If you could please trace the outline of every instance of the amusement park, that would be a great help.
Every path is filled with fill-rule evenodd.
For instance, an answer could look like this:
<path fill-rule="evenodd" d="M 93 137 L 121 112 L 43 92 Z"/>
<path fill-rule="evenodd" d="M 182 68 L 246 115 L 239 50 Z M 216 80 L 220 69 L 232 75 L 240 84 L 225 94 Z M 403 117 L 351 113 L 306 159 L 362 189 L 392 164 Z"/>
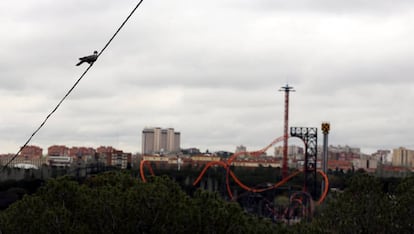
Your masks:
<path fill-rule="evenodd" d="M 237 201 L 245 210 L 258 213 L 260 215 L 271 218 L 275 221 L 285 220 L 286 222 L 293 219 L 311 219 L 316 206 L 320 205 L 324 202 L 329 190 L 329 180 L 327 174 L 327 157 L 328 137 L 330 129 L 330 124 L 326 122 L 321 123 L 321 127 L 323 135 L 323 141 L 324 157 L 322 161 L 323 169 L 318 169 L 317 161 L 318 129 L 315 127 L 291 127 L 289 133 L 289 93 L 294 91 L 293 87 L 286 85 L 279 90 L 285 92 L 284 119 L 284 132 L 283 136 L 277 138 L 265 147 L 259 150 L 250 152 L 244 151 L 237 152 L 224 160 L 207 162 L 194 181 L 191 185 L 207 189 L 208 185 L 211 181 L 208 175 L 211 170 L 216 171 L 221 170 L 223 174 L 222 177 L 223 182 L 218 184 L 226 189 L 221 189 L 223 198 L 232 201 Z M 267 181 L 257 181 L 255 185 L 246 185 L 243 181 L 239 179 L 234 171 L 234 162 L 241 156 L 251 158 L 257 158 L 264 154 L 268 149 L 283 141 L 283 161 L 279 176 L 280 180 L 275 182 Z M 301 170 L 293 171 L 289 170 L 287 153 L 288 141 L 292 136 L 298 138 L 303 142 L 305 151 L 304 164 Z M 140 176 L 142 181 L 146 182 L 147 175 L 156 176 L 151 165 L 151 161 L 144 158 L 140 163 Z M 280 205 L 275 203 L 280 195 L 287 193 L 289 203 L 284 210 L 277 209 Z M 295 186 L 289 183 L 292 179 L 299 176 L 303 179 L 301 185 L 295 184 Z"/>

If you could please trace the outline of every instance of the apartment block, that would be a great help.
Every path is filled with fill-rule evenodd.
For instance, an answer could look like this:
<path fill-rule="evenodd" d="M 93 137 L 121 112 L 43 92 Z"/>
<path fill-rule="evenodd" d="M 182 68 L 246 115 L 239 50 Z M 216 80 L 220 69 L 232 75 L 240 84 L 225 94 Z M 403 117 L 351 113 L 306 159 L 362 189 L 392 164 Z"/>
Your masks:
<path fill-rule="evenodd" d="M 130 153 L 124 153 L 123 151 L 117 150 L 118 151 L 114 151 L 111 155 L 110 162 L 111 160 L 111 166 L 114 166 L 121 169 L 125 169 L 128 168 L 128 164 L 130 164 L 132 159 L 132 154 Z"/>
<path fill-rule="evenodd" d="M 414 167 L 414 150 L 407 149 L 403 147 L 400 147 L 396 149 L 393 149 L 392 160 L 392 165 L 395 166 L 410 167 Z"/>
<path fill-rule="evenodd" d="M 37 146 L 32 145 L 28 145 L 23 148 L 21 148 L 21 153 L 20 151 L 19 157 L 21 157 L 25 159 L 38 159 L 42 158 L 43 153 L 43 149 Z"/>
<path fill-rule="evenodd" d="M 142 154 L 164 154 L 175 153 L 180 152 L 180 132 L 175 132 L 173 128 L 164 129 L 157 127 L 153 128 L 145 128 L 142 132 Z"/>
<path fill-rule="evenodd" d="M 130 153 L 125 153 L 121 150 L 118 150 L 110 146 L 106 147 L 107 146 L 101 146 L 96 149 L 97 159 L 108 166 L 112 166 L 117 167 L 121 169 L 126 169 L 128 166 L 132 161 L 132 154 Z"/>
<path fill-rule="evenodd" d="M 109 146 L 101 146 L 96 149 L 96 152 L 98 156 L 98 160 L 103 163 L 107 165 L 111 165 L 112 161 L 112 152 L 116 150 L 113 147 Z"/>
<path fill-rule="evenodd" d="M 69 156 L 69 148 L 67 146 L 63 145 L 53 145 L 48 148 L 48 155 L 51 156 Z"/>
<path fill-rule="evenodd" d="M 95 149 L 91 147 L 74 147 L 76 146 L 69 148 L 69 156 L 71 156 L 73 158 L 84 158 L 82 157 L 90 156 L 90 157 L 95 155 Z"/>

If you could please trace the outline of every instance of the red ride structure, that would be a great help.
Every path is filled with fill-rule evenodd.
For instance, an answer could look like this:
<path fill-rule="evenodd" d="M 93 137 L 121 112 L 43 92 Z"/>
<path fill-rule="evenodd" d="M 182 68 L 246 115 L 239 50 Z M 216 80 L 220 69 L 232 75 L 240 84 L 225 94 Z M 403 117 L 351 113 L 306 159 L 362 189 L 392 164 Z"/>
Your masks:
<path fill-rule="evenodd" d="M 283 154 L 282 173 L 282 177 L 285 178 L 288 176 L 288 140 L 289 134 L 288 136 L 289 123 L 288 125 L 289 117 L 289 93 L 295 91 L 292 87 L 287 84 L 285 84 L 287 85 L 278 90 L 285 92 L 284 114 L 284 131 Z"/>
<path fill-rule="evenodd" d="M 207 163 L 193 184 L 195 186 L 199 183 L 206 173 L 208 169 L 214 166 L 221 166 L 226 169 L 226 186 L 227 192 L 230 198 L 234 198 L 230 186 L 230 176 L 236 184 L 241 188 L 247 191 L 255 193 L 261 193 L 269 190 L 276 189 L 283 185 L 296 176 L 304 172 L 306 179 L 308 174 L 310 170 L 305 167 L 303 171 L 298 171 L 287 176 L 281 180 L 267 187 L 258 189 L 258 188 L 248 186 L 241 181 L 234 173 L 230 168 L 231 165 L 236 158 L 242 155 L 248 155 L 252 157 L 258 157 L 268 150 L 271 147 L 277 143 L 285 139 L 285 137 L 283 136 L 275 139 L 267 146 L 257 151 L 247 152 L 239 152 L 233 155 L 225 161 L 214 161 Z M 317 201 L 318 205 L 322 203 L 326 197 L 329 189 L 329 183 L 327 175 L 323 171 L 313 168 L 315 173 L 319 173 L 321 175 L 324 182 L 326 186 L 319 197 Z M 151 175 L 154 175 L 154 173 L 149 162 L 144 160 L 142 160 L 140 164 L 140 174 L 142 181 L 146 182 L 145 172 L 144 171 L 146 166 L 148 167 Z M 304 181 L 303 192 L 307 191 L 306 187 L 307 180 Z M 305 145 L 307 145 L 307 139 L 304 140 Z"/>

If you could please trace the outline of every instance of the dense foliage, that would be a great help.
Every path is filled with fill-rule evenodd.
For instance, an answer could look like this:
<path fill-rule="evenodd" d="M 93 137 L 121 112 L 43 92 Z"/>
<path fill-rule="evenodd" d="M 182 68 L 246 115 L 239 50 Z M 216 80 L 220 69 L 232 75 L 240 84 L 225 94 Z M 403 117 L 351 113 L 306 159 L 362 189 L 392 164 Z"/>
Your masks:
<path fill-rule="evenodd" d="M 113 172 L 99 175 L 89 178 L 81 185 L 67 177 L 51 180 L 35 194 L 26 196 L 21 200 L 15 203 L 0 214 L 0 226 L 3 233 L 268 233 L 276 231 L 278 227 L 267 221 L 245 214 L 237 203 L 226 202 L 213 193 L 197 191 L 192 198 L 185 194 L 175 182 L 165 177 L 155 177 L 150 179 L 149 183 L 143 183 L 125 173 Z"/>
<path fill-rule="evenodd" d="M 302 229 L 301 233 L 309 232 L 310 233 L 402 233 L 414 233 L 414 223 L 413 219 L 414 215 L 414 176 L 404 178 L 397 186 L 395 190 L 387 187 L 382 179 L 363 173 L 358 173 L 350 178 L 349 183 L 344 191 L 332 195 L 321 208 L 320 214 L 316 216 L 312 223 L 303 225 L 297 228 Z"/>
<path fill-rule="evenodd" d="M 200 190 L 192 191 L 190 196 L 177 183 L 165 176 L 149 178 L 149 183 L 143 183 L 129 173 L 117 171 L 99 174 L 80 182 L 67 177 L 50 180 L 33 194 L 28 194 L 0 213 L 0 228 L 3 233 L 414 233 L 414 176 L 401 179 L 387 179 L 375 177 L 361 172 L 350 174 L 332 176 L 345 190 L 338 192 L 331 192 L 325 203 L 318 207 L 312 221 L 289 226 L 272 223 L 268 220 L 255 217 L 244 212 L 239 204 L 225 201 L 217 194 Z M 238 171 L 241 175 L 248 172 Z M 260 171 L 252 173 L 257 175 Z"/>

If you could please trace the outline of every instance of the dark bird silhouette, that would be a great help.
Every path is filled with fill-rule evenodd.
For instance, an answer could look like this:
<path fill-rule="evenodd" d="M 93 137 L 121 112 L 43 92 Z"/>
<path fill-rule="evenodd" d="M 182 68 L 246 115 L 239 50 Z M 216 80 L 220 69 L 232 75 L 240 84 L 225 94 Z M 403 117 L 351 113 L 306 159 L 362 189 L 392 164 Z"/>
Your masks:
<path fill-rule="evenodd" d="M 83 57 L 79 58 L 80 62 L 75 65 L 78 66 L 85 62 L 88 62 L 86 63 L 91 64 L 96 61 L 98 56 L 98 52 L 97 51 L 93 51 L 95 52 L 91 55 L 90 55 Z"/>

